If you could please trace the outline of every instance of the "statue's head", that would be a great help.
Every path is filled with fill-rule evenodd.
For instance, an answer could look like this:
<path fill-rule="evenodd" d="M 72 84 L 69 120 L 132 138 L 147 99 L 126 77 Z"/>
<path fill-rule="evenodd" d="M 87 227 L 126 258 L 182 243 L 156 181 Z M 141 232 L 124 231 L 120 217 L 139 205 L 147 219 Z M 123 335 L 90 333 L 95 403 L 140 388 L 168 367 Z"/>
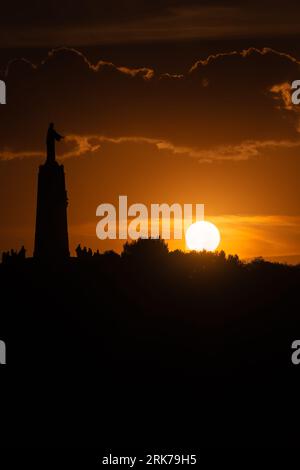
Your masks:
<path fill-rule="evenodd" d="M 54 124 L 52 121 L 49 125 L 49 128 L 53 129 L 54 128 Z"/>

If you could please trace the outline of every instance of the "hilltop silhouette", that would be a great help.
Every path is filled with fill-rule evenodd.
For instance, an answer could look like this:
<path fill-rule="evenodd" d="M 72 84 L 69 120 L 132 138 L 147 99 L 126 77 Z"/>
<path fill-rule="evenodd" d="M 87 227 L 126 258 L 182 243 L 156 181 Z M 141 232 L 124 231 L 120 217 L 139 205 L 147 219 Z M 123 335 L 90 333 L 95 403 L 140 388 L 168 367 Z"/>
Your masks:
<path fill-rule="evenodd" d="M 76 257 L 69 257 L 67 217 L 67 200 L 63 167 L 55 161 L 55 141 L 62 137 L 50 126 L 47 137 L 47 160 L 39 169 L 38 197 L 34 256 L 26 259 L 26 250 L 3 252 L 0 267 L 1 302 L 1 338 L 7 342 L 7 364 L 22 383 L 15 386 L 18 395 L 9 418 L 12 429 L 7 429 L 5 438 L 23 445 L 84 447 L 99 446 L 141 447 L 151 449 L 169 446 L 179 449 L 210 447 L 293 447 L 299 443 L 297 429 L 292 427 L 290 417 L 298 403 L 291 399 L 292 392 L 298 390 L 298 371 L 291 361 L 291 344 L 300 335 L 299 302 L 300 267 L 268 262 L 260 258 L 247 263 L 241 261 L 237 255 L 227 255 L 223 252 L 171 252 L 163 239 L 142 239 L 125 243 L 121 255 L 111 251 L 101 253 L 79 244 L 76 249 Z M 27 422 L 36 423 L 29 433 Z M 17 432 L 15 422 L 20 423 Z"/>
<path fill-rule="evenodd" d="M 297 372 L 291 362 L 291 343 L 299 333 L 299 295 L 300 267 L 272 263 L 259 259 L 244 264 L 236 257 L 223 253 L 169 251 L 164 240 L 142 240 L 125 244 L 122 254 L 111 252 L 101 253 L 79 246 L 76 258 L 70 258 L 63 263 L 49 265 L 32 258 L 4 258 L 0 268 L 0 280 L 2 288 L 2 305 L 9 306 L 2 312 L 2 335 L 9 337 L 10 352 L 8 359 L 10 366 L 20 367 L 20 354 L 26 354 L 26 371 L 50 373 L 77 402 L 78 407 L 92 406 L 90 412 L 100 418 L 108 442 L 126 443 L 126 420 L 140 420 L 140 411 L 145 416 L 134 434 L 135 443 L 142 441 L 163 443 L 173 439 L 193 445 L 198 438 L 216 445 L 229 445 L 232 440 L 241 446 L 264 442 L 271 446 L 292 445 L 297 436 L 282 425 L 279 430 L 271 422 L 280 410 L 275 403 L 282 392 L 275 383 L 285 384 L 288 390 L 296 390 Z M 91 443 L 97 434 L 81 432 L 76 436 L 69 429 L 68 440 Z M 244 417 L 239 425 L 243 432 L 231 427 L 242 411 Z M 196 435 L 189 425 L 196 420 L 200 431 Z M 215 419 L 221 436 L 213 437 Z M 59 440 L 60 430 L 47 439 Z M 268 419 L 264 426 L 256 420 L 265 421 L 267 412 Z M 119 422 L 117 431 L 112 424 Z"/>

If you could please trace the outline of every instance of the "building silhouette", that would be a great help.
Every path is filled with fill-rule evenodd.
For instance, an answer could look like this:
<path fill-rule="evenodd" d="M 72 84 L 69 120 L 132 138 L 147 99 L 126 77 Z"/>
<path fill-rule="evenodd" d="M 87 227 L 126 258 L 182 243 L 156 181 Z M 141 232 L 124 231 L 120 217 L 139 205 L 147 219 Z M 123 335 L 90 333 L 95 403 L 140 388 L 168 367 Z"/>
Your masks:
<path fill-rule="evenodd" d="M 50 123 L 47 135 L 47 157 L 46 162 L 39 167 L 36 220 L 34 252 L 34 258 L 41 260 L 53 262 L 62 261 L 68 258 L 70 254 L 69 249 L 67 217 L 67 206 L 68 202 L 65 184 L 65 175 L 63 165 L 58 164 L 55 157 L 55 142 L 60 141 L 63 137 L 56 132 L 54 128 L 54 124 Z"/>

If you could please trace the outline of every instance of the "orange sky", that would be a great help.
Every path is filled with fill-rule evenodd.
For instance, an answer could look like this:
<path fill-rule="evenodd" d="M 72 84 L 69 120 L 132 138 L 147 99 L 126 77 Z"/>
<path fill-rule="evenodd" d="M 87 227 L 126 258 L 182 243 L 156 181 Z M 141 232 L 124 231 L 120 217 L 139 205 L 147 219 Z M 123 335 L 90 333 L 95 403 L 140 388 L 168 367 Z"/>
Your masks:
<path fill-rule="evenodd" d="M 218 30 L 225 36 L 222 40 L 209 38 L 177 38 L 175 24 L 192 22 L 192 9 L 175 13 L 173 42 L 160 38 L 157 31 L 156 43 L 148 43 L 145 37 L 127 44 L 120 40 L 120 44 L 83 46 L 53 50 L 47 48 L 39 49 L 30 44 L 29 32 L 26 50 L 19 45 L 0 51 L 1 76 L 7 83 L 7 104 L 0 106 L 0 170 L 1 220 L 0 251 L 25 245 L 31 255 L 33 245 L 38 167 L 45 159 L 45 135 L 49 121 L 54 121 L 58 131 L 68 137 L 57 148 L 59 161 L 64 164 L 69 201 L 68 215 L 71 250 L 79 243 L 102 251 L 108 249 L 120 250 L 123 242 L 98 240 L 96 236 L 96 207 L 103 202 L 117 204 L 119 195 L 127 194 L 129 204 L 142 203 L 148 206 L 153 203 L 205 204 L 205 218 L 215 223 L 221 232 L 221 249 L 231 253 L 238 253 L 243 259 L 258 256 L 295 262 L 300 260 L 299 198 L 300 144 L 300 107 L 290 104 L 290 83 L 299 78 L 300 53 L 286 32 L 278 29 L 278 16 L 275 10 L 272 18 L 277 36 L 243 37 L 227 38 L 228 25 Z M 204 17 L 210 22 L 211 13 L 197 9 L 198 25 Z M 154 12 L 141 12 L 145 26 Z M 170 248 L 184 248 L 184 242 L 170 241 Z M 46 40 L 34 29 L 36 44 Z M 237 35 L 236 25 L 226 15 L 227 20 Z M 242 18 L 243 12 L 237 8 L 236 17 Z M 254 13 L 248 5 L 249 22 Z M 125 16 L 122 20 L 130 28 L 130 22 Z M 163 16 L 165 22 L 171 21 L 170 16 Z"/>

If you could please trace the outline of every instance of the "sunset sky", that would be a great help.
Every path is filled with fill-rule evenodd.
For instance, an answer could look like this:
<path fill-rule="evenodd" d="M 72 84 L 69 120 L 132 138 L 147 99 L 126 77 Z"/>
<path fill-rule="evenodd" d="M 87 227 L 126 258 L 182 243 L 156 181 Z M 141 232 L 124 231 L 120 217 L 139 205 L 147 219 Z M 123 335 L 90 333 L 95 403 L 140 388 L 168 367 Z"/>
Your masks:
<path fill-rule="evenodd" d="M 54 120 L 57 131 L 68 137 L 56 146 L 59 159 L 65 167 L 69 203 L 68 214 L 71 253 L 78 243 L 102 251 L 109 249 L 121 250 L 122 241 L 99 241 L 96 236 L 96 207 L 103 202 L 117 204 L 119 195 L 128 195 L 128 203 L 205 203 L 205 218 L 218 226 L 222 237 L 220 247 L 228 253 L 238 253 L 243 259 L 259 256 L 291 262 L 300 262 L 300 106 L 291 105 L 290 83 L 300 78 L 300 2 L 252 1 L 162 1 L 53 1 L 46 3 L 31 0 L 22 4 L 12 1 L 1 6 L 0 27 L 0 76 L 7 84 L 7 105 L 0 105 L 0 162 L 1 220 L 0 251 L 25 245 L 30 255 L 33 249 L 38 166 L 45 160 L 45 136 L 49 122 Z M 172 241 L 169 248 L 185 248 L 184 242 Z"/>

